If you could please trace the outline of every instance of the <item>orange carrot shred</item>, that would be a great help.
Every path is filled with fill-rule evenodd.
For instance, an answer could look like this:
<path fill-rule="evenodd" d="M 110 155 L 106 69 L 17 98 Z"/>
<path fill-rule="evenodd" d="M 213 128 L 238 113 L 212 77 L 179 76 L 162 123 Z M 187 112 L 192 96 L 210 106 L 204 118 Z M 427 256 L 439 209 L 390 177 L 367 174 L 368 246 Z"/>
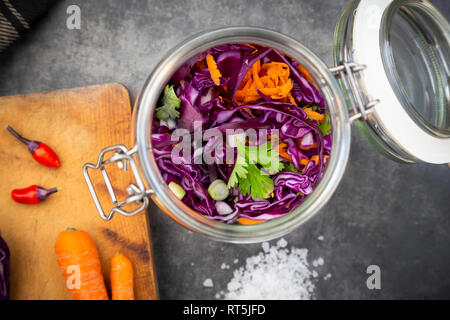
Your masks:
<path fill-rule="evenodd" d="M 311 83 L 313 82 L 312 79 L 311 75 L 309 73 L 303 66 L 299 64 L 297 67 L 297 68 L 300 72 L 303 77 L 309 82 Z"/>
<path fill-rule="evenodd" d="M 243 225 L 250 225 L 259 224 L 265 222 L 264 220 L 253 220 L 248 218 L 242 217 L 241 217 L 237 219 L 238 222 Z"/>
<path fill-rule="evenodd" d="M 318 147 L 316 142 L 314 141 L 312 145 L 308 147 L 305 147 L 301 145 L 301 140 L 303 139 L 299 138 L 297 139 L 295 139 L 297 145 L 300 149 L 304 150 L 308 150 L 313 149 Z"/>
<path fill-rule="evenodd" d="M 289 161 L 293 160 L 292 159 L 291 157 L 286 151 L 287 144 L 285 143 L 281 143 L 275 146 L 275 150 L 278 152 L 281 157 Z"/>
<path fill-rule="evenodd" d="M 240 104 L 256 101 L 261 99 L 261 97 L 258 93 L 258 91 L 263 94 L 269 96 L 273 99 L 284 100 L 288 99 L 292 104 L 296 104 L 294 99 L 290 93 L 293 87 L 293 84 L 290 78 L 290 71 L 287 64 L 278 62 L 272 62 L 261 65 L 261 61 L 259 60 L 253 64 L 245 76 L 239 88 L 235 94 L 236 101 Z"/>
<path fill-rule="evenodd" d="M 252 51 L 251 54 L 257 53 L 256 52 L 259 50 L 257 48 L 250 44 L 248 44 L 246 45 L 254 49 L 253 53 Z"/>
<path fill-rule="evenodd" d="M 312 108 L 306 108 L 302 109 L 304 110 L 308 118 L 312 120 L 321 121 L 324 119 L 324 114 L 322 114 L 312 110 Z"/>
<path fill-rule="evenodd" d="M 220 79 L 222 76 L 220 72 L 217 67 L 217 65 L 212 55 L 210 54 L 209 53 L 206 57 L 206 60 L 207 66 L 210 72 L 211 77 L 214 82 L 216 86 L 220 85 Z"/>
<path fill-rule="evenodd" d="M 306 166 L 309 162 L 309 160 L 305 158 L 302 158 L 300 161 L 300 165 Z"/>
<path fill-rule="evenodd" d="M 296 106 L 298 106 L 296 102 L 291 93 L 289 93 L 287 97 L 288 97 L 290 103 Z"/>

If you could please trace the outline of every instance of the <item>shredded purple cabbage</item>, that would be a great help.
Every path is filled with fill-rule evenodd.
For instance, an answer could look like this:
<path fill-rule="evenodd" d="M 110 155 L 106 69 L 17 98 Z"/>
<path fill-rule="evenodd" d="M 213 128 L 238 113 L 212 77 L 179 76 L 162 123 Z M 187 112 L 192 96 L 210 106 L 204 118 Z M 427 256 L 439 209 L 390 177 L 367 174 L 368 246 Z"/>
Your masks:
<path fill-rule="evenodd" d="M 0 300 L 9 300 L 10 284 L 10 254 L 9 249 L 5 241 L 4 241 L 0 235 Z"/>
<path fill-rule="evenodd" d="M 239 223 L 239 218 L 266 221 L 281 217 L 301 205 L 307 196 L 311 194 L 322 176 L 331 150 L 331 129 L 324 134 L 317 121 L 308 118 L 303 108 L 314 108 L 315 112 L 325 114 L 325 100 L 319 90 L 305 78 L 297 68 L 299 63 L 273 49 L 255 45 L 237 44 L 229 44 L 212 48 L 189 59 L 173 76 L 169 84 L 173 85 L 177 96 L 181 101 L 179 111 L 181 117 L 172 120 L 177 124 L 171 126 L 155 117 L 152 129 L 152 146 L 157 164 L 166 183 L 175 182 L 187 192 L 181 200 L 197 212 L 209 218 L 228 223 Z M 281 158 L 285 166 L 282 170 L 271 175 L 274 185 L 273 193 L 267 199 L 256 199 L 241 193 L 238 188 L 232 188 L 227 199 L 223 200 L 234 210 L 225 216 L 216 210 L 216 202 L 208 193 L 208 187 L 216 178 L 228 183 L 234 166 L 219 162 L 226 154 L 237 155 L 235 148 L 225 145 L 215 152 L 213 156 L 216 162 L 212 164 L 196 163 L 195 157 L 214 148 L 215 143 L 214 139 L 207 140 L 188 159 L 175 156 L 176 164 L 172 152 L 179 141 L 170 136 L 176 128 L 187 129 L 192 134 L 194 121 L 202 121 L 202 130 L 218 130 L 223 133 L 228 129 L 255 129 L 280 130 L 280 141 L 286 145 L 286 152 L 291 160 Z M 258 60 L 262 63 L 279 62 L 288 65 L 293 86 L 291 94 L 297 105 L 292 104 L 289 100 L 275 100 L 259 91 L 260 100 L 240 105 L 236 102 L 234 97 L 247 73 Z M 212 55 L 222 76 L 219 85 L 215 84 L 206 65 L 205 59 L 208 54 Z"/>

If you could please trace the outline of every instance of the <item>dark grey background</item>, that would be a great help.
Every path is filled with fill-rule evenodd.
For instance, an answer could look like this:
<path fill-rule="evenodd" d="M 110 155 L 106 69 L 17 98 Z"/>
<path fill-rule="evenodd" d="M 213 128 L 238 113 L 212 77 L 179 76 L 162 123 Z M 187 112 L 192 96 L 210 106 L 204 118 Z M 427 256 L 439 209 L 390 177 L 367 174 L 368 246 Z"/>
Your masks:
<path fill-rule="evenodd" d="M 120 82 L 129 87 L 133 100 L 148 74 L 167 50 L 188 36 L 211 27 L 235 25 L 252 25 L 272 28 L 298 39 L 330 65 L 332 61 L 332 42 L 335 23 L 349 0 L 245 1 L 173 1 L 108 1 L 104 0 L 88 1 L 61 1 L 32 31 L 26 38 L 0 57 L 0 96 L 81 86 L 110 82 Z M 450 298 L 450 168 L 446 165 L 401 165 L 382 158 L 354 127 L 352 134 L 352 149 L 346 173 L 335 194 L 323 210 L 305 225 L 285 237 L 291 246 L 310 249 L 310 259 L 322 256 L 326 263 L 319 271 L 322 277 L 329 272 L 333 278 L 318 281 L 316 295 L 318 299 L 405 298 Z M 161 299 L 213 299 L 216 292 L 225 289 L 234 268 L 243 265 L 246 257 L 257 254 L 261 249 L 260 245 L 236 245 L 214 242 L 181 227 L 152 205 L 149 211 L 151 221 L 156 263 Z M 372 264 L 380 265 L 382 272 L 382 290 L 372 292 L 366 288 L 366 267 Z M 66 7 L 71 4 L 80 5 L 82 21 L 81 30 L 67 30 L 66 25 Z M 433 1 L 448 19 L 450 15 L 450 3 L 445 0 Z M 204 288 L 202 284 L 205 278 L 213 278 L 215 288 Z M 221 263 L 231 264 L 231 270 L 220 270 Z M 239 264 L 232 264 L 235 258 L 239 258 Z M 324 241 L 316 240 L 322 234 Z"/>

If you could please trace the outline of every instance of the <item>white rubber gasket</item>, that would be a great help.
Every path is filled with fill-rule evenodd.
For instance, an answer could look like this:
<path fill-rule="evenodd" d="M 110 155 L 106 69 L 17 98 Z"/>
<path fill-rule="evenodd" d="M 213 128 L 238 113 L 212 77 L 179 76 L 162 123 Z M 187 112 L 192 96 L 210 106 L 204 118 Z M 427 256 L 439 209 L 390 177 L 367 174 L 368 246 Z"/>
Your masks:
<path fill-rule="evenodd" d="M 380 44 L 380 33 L 383 14 L 393 0 L 361 0 L 354 15 L 353 40 L 353 45 L 355 62 L 369 66 L 364 71 L 364 80 L 370 99 L 379 99 L 380 103 L 375 106 L 374 115 L 393 140 L 405 150 L 415 157 L 425 162 L 437 164 L 450 163 L 450 139 L 435 137 L 418 126 L 402 106 L 395 93 L 384 70 Z"/>

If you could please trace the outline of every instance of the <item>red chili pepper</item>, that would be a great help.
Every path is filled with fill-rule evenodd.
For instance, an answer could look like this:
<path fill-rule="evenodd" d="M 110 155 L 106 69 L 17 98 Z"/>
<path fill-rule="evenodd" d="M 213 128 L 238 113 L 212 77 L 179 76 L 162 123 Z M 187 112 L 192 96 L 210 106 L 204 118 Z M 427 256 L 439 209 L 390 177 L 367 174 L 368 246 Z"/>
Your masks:
<path fill-rule="evenodd" d="M 14 129 L 7 125 L 7 130 L 17 138 L 18 140 L 27 145 L 29 151 L 32 155 L 35 160 L 40 163 L 48 167 L 54 168 L 58 168 L 60 165 L 60 161 L 58 157 L 54 151 L 50 147 L 44 143 L 37 141 L 32 141 L 25 138 L 18 134 Z"/>
<path fill-rule="evenodd" d="M 13 200 L 19 203 L 26 204 L 37 204 L 46 199 L 50 195 L 58 191 L 58 188 L 46 189 L 37 185 L 33 185 L 26 188 L 20 189 L 13 189 L 11 195 Z"/>

